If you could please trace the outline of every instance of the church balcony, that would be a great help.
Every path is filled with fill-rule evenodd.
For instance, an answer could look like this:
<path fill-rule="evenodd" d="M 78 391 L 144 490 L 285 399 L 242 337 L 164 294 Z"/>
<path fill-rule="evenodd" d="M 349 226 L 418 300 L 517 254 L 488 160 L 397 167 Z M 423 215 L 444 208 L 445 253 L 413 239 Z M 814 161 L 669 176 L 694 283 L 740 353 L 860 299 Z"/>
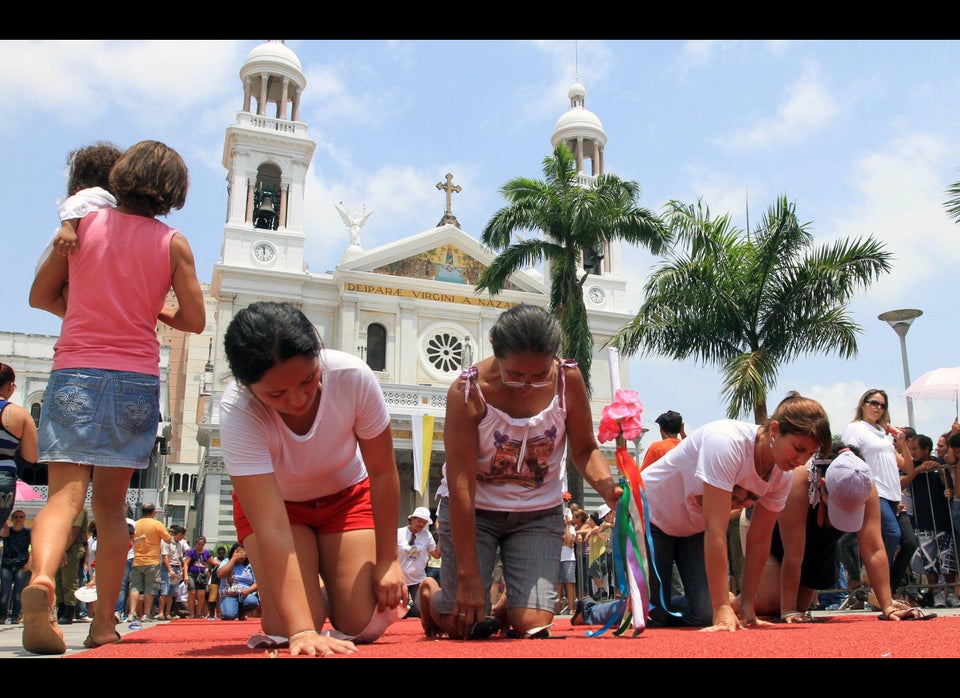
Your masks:
<path fill-rule="evenodd" d="M 307 126 L 305 122 L 282 119 L 242 111 L 238 113 L 238 117 L 237 121 L 239 125 L 272 131 L 285 134 L 306 137 L 307 130 Z"/>

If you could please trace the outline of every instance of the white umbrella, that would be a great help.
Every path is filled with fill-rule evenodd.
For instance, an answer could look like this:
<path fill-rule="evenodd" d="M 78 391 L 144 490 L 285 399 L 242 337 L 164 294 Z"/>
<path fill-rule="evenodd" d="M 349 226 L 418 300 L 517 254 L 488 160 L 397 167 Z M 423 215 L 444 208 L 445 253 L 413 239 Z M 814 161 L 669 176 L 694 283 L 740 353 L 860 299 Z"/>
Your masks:
<path fill-rule="evenodd" d="M 955 403 L 955 408 L 958 408 L 958 398 L 960 398 L 960 367 L 940 368 L 927 372 L 911 383 L 903 394 L 912 399 L 923 399 L 927 398 L 938 399 L 952 399 Z"/>

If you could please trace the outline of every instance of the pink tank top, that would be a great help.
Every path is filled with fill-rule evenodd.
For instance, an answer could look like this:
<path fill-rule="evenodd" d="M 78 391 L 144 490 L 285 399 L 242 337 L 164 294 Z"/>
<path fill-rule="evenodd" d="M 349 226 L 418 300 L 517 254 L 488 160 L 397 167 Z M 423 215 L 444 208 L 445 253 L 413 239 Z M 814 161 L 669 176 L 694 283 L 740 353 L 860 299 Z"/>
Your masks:
<path fill-rule="evenodd" d="M 122 213 L 112 209 L 101 209 L 85 216 L 78 227 L 78 249 L 69 259 L 69 294 L 60 337 L 55 345 L 53 370 L 68 368 L 93 368 L 135 372 L 159 376 L 159 343 L 156 330 L 159 315 L 171 286 L 170 243 L 177 231 L 156 219 Z"/>

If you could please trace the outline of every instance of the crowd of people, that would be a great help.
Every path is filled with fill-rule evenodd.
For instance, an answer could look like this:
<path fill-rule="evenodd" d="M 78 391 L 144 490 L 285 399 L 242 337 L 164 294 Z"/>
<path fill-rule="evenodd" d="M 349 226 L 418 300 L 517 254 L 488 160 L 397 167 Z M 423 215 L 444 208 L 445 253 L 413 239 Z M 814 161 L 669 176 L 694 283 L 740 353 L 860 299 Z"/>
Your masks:
<path fill-rule="evenodd" d="M 447 391 L 444 438 L 446 459 L 435 513 L 418 506 L 398 529 L 400 489 L 389 414 L 379 381 L 362 359 L 324 346 L 314 324 L 290 302 L 257 302 L 237 311 L 224 332 L 224 351 L 232 376 L 219 403 L 221 444 L 232 487 L 236 542 L 209 550 L 204 535 L 187 545 L 183 528 L 158 521 L 153 503 L 142 504 L 137 520 L 127 518 L 125 496 L 133 471 L 147 467 L 159 418 L 158 321 L 188 333 L 202 332 L 207 319 L 190 245 L 181 233 L 158 220 L 185 203 L 189 173 L 178 152 L 157 141 L 143 141 L 123 152 L 107 142 L 79 149 L 69 156 L 70 176 L 58 228 L 38 264 L 29 304 L 63 318 L 39 425 L 9 400 L 12 379 L 0 363 L 0 537 L 5 539 L 1 599 L 6 620 L 23 621 L 23 648 L 35 654 L 63 654 L 62 625 L 90 618 L 87 648 L 121 640 L 115 626 L 186 617 L 228 620 L 260 616 L 256 647 L 287 648 L 292 655 L 346 654 L 379 639 L 397 619 L 417 616 L 427 637 L 482 639 L 495 634 L 548 638 L 557 613 L 572 612 L 572 624 L 603 622 L 623 606 L 611 572 L 609 543 L 623 489 L 597 439 L 586 380 L 576 362 L 560 356 L 559 321 L 543 308 L 520 303 L 501 313 L 488 332 L 492 354 L 463 370 Z M 661 438 L 649 447 L 641 466 L 649 530 L 650 608 L 643 610 L 648 627 L 691 626 L 730 632 L 774 620 L 802 623 L 824 585 L 836 584 L 845 568 L 851 585 L 869 583 L 881 620 L 924 618 L 917 606 L 892 594 L 907 587 L 911 550 L 923 561 L 914 574 L 933 590 L 934 606 L 957 605 L 956 529 L 960 514 L 954 479 L 960 436 L 957 422 L 938 438 L 935 457 L 932 438 L 891 426 L 886 391 L 873 388 L 861 397 L 840 441 L 834 444 L 826 412 L 816 400 L 790 393 L 762 424 L 722 418 L 686 433 L 681 415 L 671 410 L 657 417 Z M 22 511 L 13 511 L 17 459 L 48 463 L 49 497 L 25 537 Z M 594 513 L 586 514 L 564 491 L 566 467 L 574 467 L 603 502 Z M 83 504 L 91 483 L 93 523 Z"/>
<path fill-rule="evenodd" d="M 237 542 L 209 549 L 202 534 L 189 546 L 182 526 L 165 527 L 149 502 L 127 523 L 126 570 L 116 586 L 101 585 L 97 573 L 102 534 L 81 508 L 66 534 L 69 568 L 55 570 L 49 627 L 103 617 L 137 630 L 147 622 L 185 617 L 227 620 L 260 617 L 259 647 L 289 648 L 292 654 L 348 653 L 379 638 L 396 619 L 419 618 L 426 636 L 450 638 L 547 637 L 558 614 L 571 614 L 571 624 L 606 624 L 623 608 L 611 562 L 610 539 L 622 490 L 598 446 L 583 380 L 575 363 L 558 358 L 559 330 L 555 318 L 539 307 L 518 305 L 502 313 L 489 333 L 493 355 L 464 370 L 448 391 L 445 464 L 435 512 L 421 505 L 408 514 L 406 526 L 395 527 L 399 489 L 385 402 L 370 368 L 353 357 L 325 349 L 310 321 L 290 303 L 256 303 L 239 311 L 226 331 L 225 346 L 234 380 L 222 400 L 221 428 L 225 460 L 233 482 Z M 650 535 L 648 627 L 691 626 L 713 631 L 731 631 L 772 621 L 807 622 L 822 590 L 836 588 L 846 577 L 870 588 L 869 602 L 885 621 L 932 617 L 900 588 L 929 587 L 932 606 L 958 606 L 954 471 L 960 449 L 960 424 L 955 423 L 936 440 L 890 424 L 886 392 L 870 389 L 861 398 L 842 438 L 834 441 L 824 409 L 816 401 L 792 392 L 762 425 L 724 419 L 686 433 L 681 414 L 671 410 L 656 418 L 661 438 L 648 448 L 641 467 Z M 55 654 L 49 634 L 26 632 L 28 612 L 16 610 L 18 585 L 38 579 L 32 551 L 22 560 L 23 512 L 17 512 L 0 533 L 12 555 L 3 557 L 3 606 L 15 621 L 24 613 L 26 649 Z M 603 497 L 603 504 L 589 513 L 571 499 L 560 476 L 564 445 L 588 484 Z M 120 590 L 113 611 L 75 597 L 79 587 Z M 894 562 L 914 537 L 914 561 L 898 579 Z M 322 470 L 297 468 L 300 463 L 328 463 Z M 103 644 L 91 628 L 87 646 Z M 731 545 L 731 520 L 737 535 L 739 545 Z"/>

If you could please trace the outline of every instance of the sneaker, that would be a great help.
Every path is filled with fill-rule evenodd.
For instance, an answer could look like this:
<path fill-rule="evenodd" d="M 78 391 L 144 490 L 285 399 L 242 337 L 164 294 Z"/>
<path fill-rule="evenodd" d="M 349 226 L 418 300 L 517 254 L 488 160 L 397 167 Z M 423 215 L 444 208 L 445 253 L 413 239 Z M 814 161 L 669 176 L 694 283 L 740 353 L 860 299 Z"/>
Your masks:
<path fill-rule="evenodd" d="M 132 631 L 139 630 L 143 628 L 143 626 L 139 619 L 134 618 L 129 624 L 128 628 Z"/>
<path fill-rule="evenodd" d="M 939 591 L 934 594 L 934 608 L 946 608 L 947 606 L 946 594 L 942 591 Z"/>
<path fill-rule="evenodd" d="M 956 608 L 960 607 L 960 600 L 955 593 L 949 593 L 946 600 L 948 607 L 952 608 Z"/>
<path fill-rule="evenodd" d="M 12 625 L 13 624 L 13 620 L 11 617 L 7 617 L 4 622 L 4 624 L 8 625 Z"/>
<path fill-rule="evenodd" d="M 158 616 L 154 615 L 145 615 L 142 620 L 148 622 L 156 622 L 159 620 Z"/>

